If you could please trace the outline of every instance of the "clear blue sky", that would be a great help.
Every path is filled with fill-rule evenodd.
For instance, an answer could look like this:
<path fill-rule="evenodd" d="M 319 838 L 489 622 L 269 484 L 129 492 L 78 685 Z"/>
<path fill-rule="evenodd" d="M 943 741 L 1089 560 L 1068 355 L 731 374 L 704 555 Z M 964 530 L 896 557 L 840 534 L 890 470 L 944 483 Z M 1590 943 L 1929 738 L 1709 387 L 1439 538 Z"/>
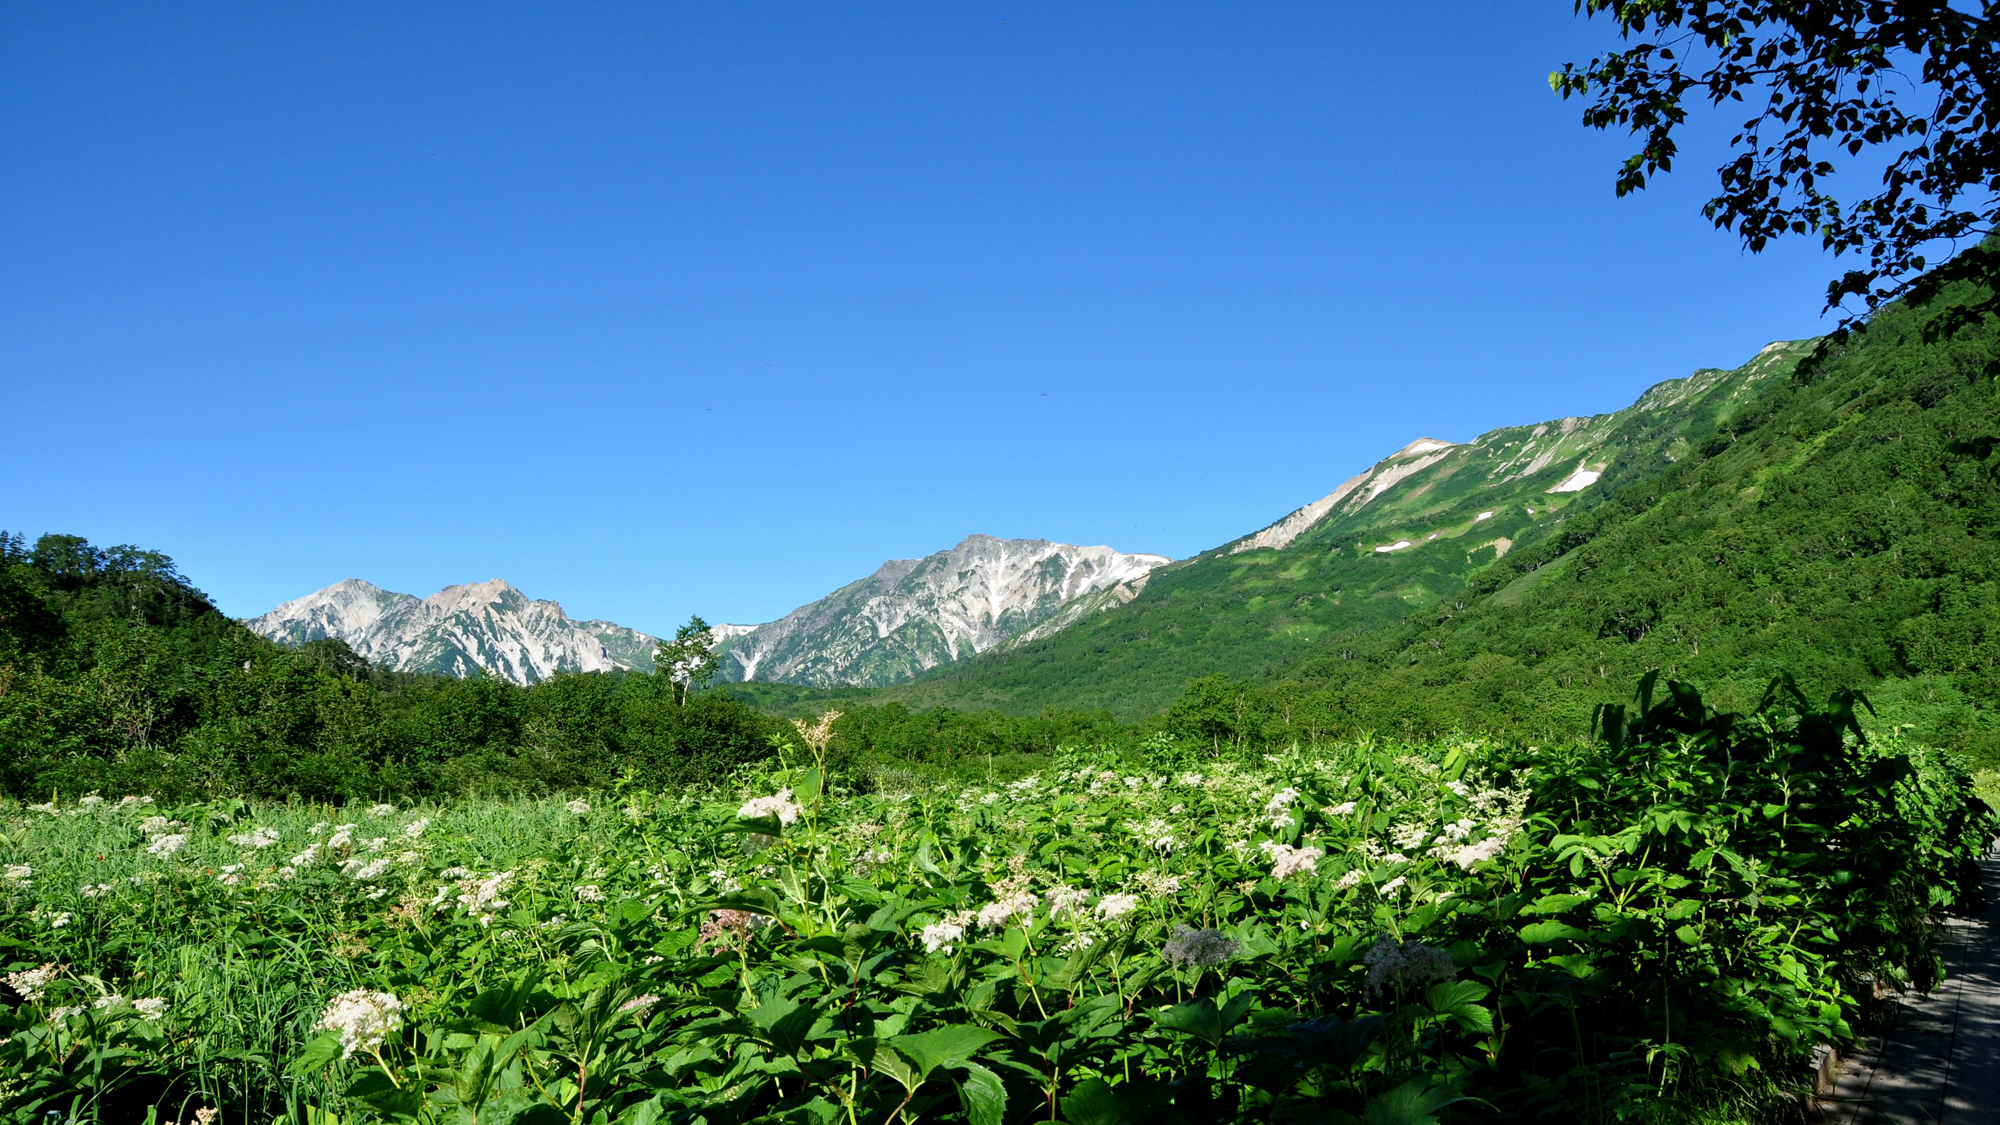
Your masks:
<path fill-rule="evenodd" d="M 1726 134 L 1691 137 L 1676 174 L 1639 198 L 1614 199 L 1610 178 L 1628 140 L 1585 131 L 1545 84 L 1548 71 L 1607 42 L 1563 0 L 1425 4 L 385 5 L 14 4 L 0 10 L 0 385 L 7 407 L 0 526 L 166 550 L 229 613 L 246 616 L 350 575 L 423 596 L 446 584 L 502 577 L 569 610 L 660 632 L 685 619 L 766 621 L 894 558 L 924 555 L 975 531 L 1187 555 L 1256 529 L 1419 435 L 1462 440 L 1495 426 L 1615 409 L 1656 381 L 1745 360 L 1767 341 L 1823 332 L 1819 296 L 1835 264 L 1801 243 L 1753 257 L 1698 217 Z"/>

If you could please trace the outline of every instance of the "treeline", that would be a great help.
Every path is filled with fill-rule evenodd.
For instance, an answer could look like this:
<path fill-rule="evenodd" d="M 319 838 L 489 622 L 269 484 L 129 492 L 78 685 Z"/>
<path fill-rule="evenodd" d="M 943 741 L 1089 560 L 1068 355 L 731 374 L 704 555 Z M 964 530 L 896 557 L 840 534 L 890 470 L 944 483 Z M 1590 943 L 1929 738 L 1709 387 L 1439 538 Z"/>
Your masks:
<path fill-rule="evenodd" d="M 283 799 L 355 799 L 571 791 L 608 788 L 626 780 L 657 789 L 719 780 L 797 740 L 791 722 L 719 688 L 681 698 L 667 676 L 641 673 L 563 674 L 527 687 L 496 678 L 403 674 L 374 668 L 336 639 L 286 649 L 254 634 L 223 614 L 160 553 L 131 547 L 98 548 L 73 535 L 43 535 L 30 547 L 21 535 L 0 534 L 0 793 L 40 801 L 56 793 L 228 794 Z M 833 749 L 842 765 L 863 785 L 877 765 L 932 775 L 974 771 L 1062 746 L 1128 742 L 1133 735 L 1104 713 L 1015 716 L 856 705 L 837 723 Z"/>

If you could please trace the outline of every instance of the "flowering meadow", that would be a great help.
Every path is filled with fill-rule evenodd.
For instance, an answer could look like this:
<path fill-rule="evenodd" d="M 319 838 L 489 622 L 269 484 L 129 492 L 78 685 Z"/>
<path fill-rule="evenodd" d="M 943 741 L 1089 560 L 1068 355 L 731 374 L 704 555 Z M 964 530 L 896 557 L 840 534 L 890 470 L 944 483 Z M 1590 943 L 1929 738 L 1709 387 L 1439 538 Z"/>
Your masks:
<path fill-rule="evenodd" d="M 1787 1096 L 1817 1044 L 1847 1040 L 1878 989 L 1932 985 L 1938 969 L 1927 939 L 1995 827 L 1959 770 L 1936 752 L 1857 737 L 1849 702 L 1723 717 L 1672 684 L 1669 699 L 1605 714 L 1596 744 L 1544 749 L 1463 739 L 1417 745 L 1358 742 L 1253 759 L 1173 757 L 1145 763 L 1067 752 L 1040 773 L 1003 782 L 855 792 L 824 771 L 825 725 L 803 728 L 804 745 L 732 787 L 659 794 L 632 788 L 547 801 L 470 801 L 437 807 L 186 804 L 93 795 L 6 807 L 0 818 L 0 1118 L 8 1121 L 483 1122 L 1121 1122 L 1687 1119 Z"/>

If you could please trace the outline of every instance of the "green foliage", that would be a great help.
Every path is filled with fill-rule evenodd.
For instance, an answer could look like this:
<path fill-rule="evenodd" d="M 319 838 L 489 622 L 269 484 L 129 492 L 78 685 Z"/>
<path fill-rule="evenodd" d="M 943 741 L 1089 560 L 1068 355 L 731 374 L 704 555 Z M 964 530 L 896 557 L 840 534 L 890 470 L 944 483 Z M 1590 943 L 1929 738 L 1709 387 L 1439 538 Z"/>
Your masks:
<path fill-rule="evenodd" d="M 1937 964 L 1925 940 L 1996 824 L 1949 761 L 1929 750 L 1857 737 L 1858 695 L 1811 707 L 1783 681 L 1754 714 L 1717 714 L 1685 685 L 1647 680 L 1635 709 L 1600 708 L 1598 743 L 1545 751 L 1480 742 L 1335 744 L 1246 766 L 1218 757 L 1199 770 L 1109 769 L 1086 758 L 1011 784 L 856 793 L 828 778 L 829 732 L 806 731 L 814 756 L 725 789 L 659 797 L 633 787 L 568 804 L 472 801 L 427 811 L 374 807 L 332 825 L 313 807 L 85 801 L 6 811 L 0 838 L 0 956 L 22 1003 L 0 1014 L 0 1111 L 13 1119 L 133 1120 L 220 1104 L 231 1120 L 722 1122 L 1195 1122 L 1290 1119 L 1415 1123 L 1483 1117 L 1599 1122 L 1659 1116 L 1724 1099 L 1752 1072 L 1783 1082 L 1816 1043 L 1846 1039 L 1877 982 L 1930 984 Z"/>

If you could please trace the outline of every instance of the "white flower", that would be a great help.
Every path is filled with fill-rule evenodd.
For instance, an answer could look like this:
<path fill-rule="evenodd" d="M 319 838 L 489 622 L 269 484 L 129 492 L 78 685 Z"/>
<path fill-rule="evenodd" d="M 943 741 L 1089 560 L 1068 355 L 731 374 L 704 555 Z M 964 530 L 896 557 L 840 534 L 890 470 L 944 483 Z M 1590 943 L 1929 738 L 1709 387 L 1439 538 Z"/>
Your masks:
<path fill-rule="evenodd" d="M 797 821 L 803 813 L 803 807 L 792 800 L 792 790 L 784 788 L 774 795 L 756 798 L 746 803 L 737 812 L 739 819 L 754 819 L 776 815 L 781 825 L 789 825 Z"/>
<path fill-rule="evenodd" d="M 290 880 L 296 877 L 298 870 L 294 867 L 289 865 L 280 867 L 277 873 L 280 879 L 285 880 Z"/>
<path fill-rule="evenodd" d="M 1201 787 L 1205 779 L 1204 775 L 1198 772 L 1184 772 L 1175 779 L 1176 784 L 1188 787 Z"/>
<path fill-rule="evenodd" d="M 1058 885 L 1050 890 L 1047 897 L 1050 916 L 1055 919 L 1068 914 L 1080 913 L 1089 896 L 1089 892 L 1083 889 L 1070 887 L 1066 885 Z"/>
<path fill-rule="evenodd" d="M 152 836 L 166 831 L 174 824 L 167 816 L 156 815 L 142 820 L 138 827 L 142 834 Z"/>
<path fill-rule="evenodd" d="M 331 826 L 330 822 L 322 821 L 318 821 L 309 830 L 310 835 L 317 836 L 325 833 Z"/>
<path fill-rule="evenodd" d="M 573 894 L 577 901 L 595 903 L 605 901 L 605 894 L 599 886 L 594 884 L 586 884 L 574 887 Z"/>
<path fill-rule="evenodd" d="M 1391 898 L 1397 896 L 1406 882 L 1406 878 L 1402 876 L 1397 876 L 1381 886 L 1379 892 L 1383 898 Z"/>
<path fill-rule="evenodd" d="M 1390 865 L 1408 863 L 1408 857 L 1399 852 L 1392 852 L 1383 857 L 1385 862 Z"/>
<path fill-rule="evenodd" d="M 159 858 L 168 858 L 182 850 L 188 842 L 188 837 L 184 834 L 167 834 L 155 838 L 146 849 L 149 854 Z"/>
<path fill-rule="evenodd" d="M 377 837 L 364 841 L 367 850 L 371 852 L 379 852 L 388 844 L 388 837 Z"/>
<path fill-rule="evenodd" d="M 337 996 L 327 1007 L 313 1029 L 339 1032 L 344 1058 L 351 1058 L 359 1049 L 378 1050 L 390 1034 L 403 1026 L 403 1005 L 394 994 L 358 989 Z"/>
<path fill-rule="evenodd" d="M 93 1010 L 105 1010 L 123 1006 L 127 1003 L 126 998 L 119 994 L 113 993 L 99 998 L 93 1002 L 91 1006 Z"/>
<path fill-rule="evenodd" d="M 566 810 L 572 814 L 581 815 L 587 814 L 590 810 L 590 806 L 587 801 L 579 798 L 568 801 L 565 805 Z"/>
<path fill-rule="evenodd" d="M 255 850 L 260 849 L 276 844 L 279 839 L 279 833 L 272 827 L 259 827 L 248 833 L 232 835 L 228 837 L 228 842 L 233 846 Z"/>
<path fill-rule="evenodd" d="M 300 868 L 312 866 L 318 860 L 323 845 L 317 842 L 307 847 L 304 851 L 293 856 L 287 861 L 290 868 Z"/>
<path fill-rule="evenodd" d="M 29 883 L 34 872 L 30 865 L 22 864 L 12 864 L 5 867 L 3 875 L 5 879 L 25 885 Z"/>
<path fill-rule="evenodd" d="M 393 857 L 383 856 L 361 866 L 359 860 L 350 860 L 343 864 L 343 873 L 348 873 L 356 881 L 368 881 L 378 878 L 390 869 L 394 861 Z M 349 872 L 347 869 L 349 865 L 359 865 L 356 869 Z"/>
<path fill-rule="evenodd" d="M 963 939 L 967 925 L 973 916 L 968 912 L 956 912 L 939 921 L 925 926 L 918 936 L 929 953 L 950 953 L 957 942 Z"/>
<path fill-rule="evenodd" d="M 461 866 L 454 866 L 441 871 L 438 877 L 449 880 L 466 878 L 470 873 L 467 869 Z"/>
<path fill-rule="evenodd" d="M 106 883 L 94 884 L 86 884 L 79 888 L 80 895 L 87 899 L 97 899 L 109 894 L 114 888 L 113 884 Z"/>
<path fill-rule="evenodd" d="M 1095 908 L 1095 914 L 1101 920 L 1114 921 L 1135 911 L 1141 904 L 1139 896 L 1127 893 L 1115 893 L 1102 897 Z"/>
<path fill-rule="evenodd" d="M 421 836 L 431 823 L 430 818 L 421 818 L 404 827 L 403 834 L 406 838 L 415 839 Z"/>
<path fill-rule="evenodd" d="M 389 891 L 389 887 L 377 885 L 370 890 L 363 896 L 368 900 L 373 901 L 378 900 L 385 896 Z"/>
<path fill-rule="evenodd" d="M 1417 823 L 1412 823 L 1394 826 L 1389 834 L 1392 842 L 1398 850 L 1414 849 L 1428 842 L 1431 834 L 1427 826 Z"/>
<path fill-rule="evenodd" d="M 226 886 L 235 886 L 240 884 L 244 881 L 243 870 L 243 865 L 238 864 L 224 865 L 220 870 L 218 876 L 218 882 Z"/>
<path fill-rule="evenodd" d="M 1163 958 L 1177 967 L 1207 968 L 1216 966 L 1234 958 L 1241 950 L 1241 945 L 1215 929 L 1193 929 L 1180 923 L 1162 949 Z"/>
<path fill-rule="evenodd" d="M 79 799 L 78 804 L 80 808 L 88 809 L 93 808 L 103 803 L 103 798 L 94 792 Z"/>
<path fill-rule="evenodd" d="M 1450 861 L 1465 870 L 1469 870 L 1478 863 L 1493 859 L 1505 851 L 1507 841 L 1499 837 L 1491 837 L 1483 841 L 1459 848 L 1449 856 Z"/>
<path fill-rule="evenodd" d="M 456 901 L 464 907 L 467 913 L 478 918 L 482 926 L 490 926 L 494 916 L 511 905 L 501 894 L 512 882 L 515 873 L 512 869 L 489 876 L 485 880 L 467 881 Z"/>
<path fill-rule="evenodd" d="M 1273 862 L 1272 877 L 1281 882 L 1301 872 L 1311 874 L 1318 860 L 1325 854 L 1323 849 L 1318 847 L 1295 848 L 1278 843 L 1271 851 Z"/>
<path fill-rule="evenodd" d="M 620 1005 L 619 1012 L 624 1013 L 633 1013 L 641 1018 L 660 1001 L 659 995 L 649 993 L 637 996 Z"/>
<path fill-rule="evenodd" d="M 999 928 L 1007 924 L 1012 918 L 1030 916 L 1039 904 L 1039 898 L 1031 892 L 1019 891 L 1005 896 L 981 908 L 977 917 L 980 927 L 990 929 Z"/>
<path fill-rule="evenodd" d="M 381 817 L 395 814 L 398 810 L 394 804 L 386 803 L 379 803 L 367 809 L 367 815 L 375 817 Z"/>
<path fill-rule="evenodd" d="M 1325 815 L 1332 817 L 1342 817 L 1352 814 L 1358 806 L 1356 802 L 1351 800 L 1329 807 L 1324 810 Z"/>
<path fill-rule="evenodd" d="M 57 807 L 54 801 L 38 804 L 32 804 L 27 807 L 32 811 L 53 814 L 57 812 Z"/>
<path fill-rule="evenodd" d="M 325 843 L 325 847 L 328 852 L 351 850 L 353 843 L 352 833 L 358 825 L 351 823 L 335 826 L 333 833 Z"/>
<path fill-rule="evenodd" d="M 1145 892 L 1156 897 L 1162 898 L 1176 894 L 1180 891 L 1182 883 L 1180 876 L 1154 871 L 1145 871 L 1136 876 L 1136 881 Z"/>
<path fill-rule="evenodd" d="M 167 1000 L 155 996 L 134 1001 L 132 1005 L 144 1018 L 151 1020 L 158 1020 L 162 1018 L 168 1006 Z"/>
<path fill-rule="evenodd" d="M 150 796 L 135 796 L 129 795 L 120 799 L 115 807 L 120 810 L 153 805 L 156 799 Z"/>
<path fill-rule="evenodd" d="M 4 974 L 5 982 L 25 1001 L 32 1002 L 37 1001 L 50 982 L 58 975 L 59 971 L 53 963 L 45 963 L 37 968 Z"/>
<path fill-rule="evenodd" d="M 1347 889 L 1359 885 L 1365 877 L 1364 873 L 1359 869 L 1351 869 L 1338 880 L 1337 885 L 1338 889 Z"/>
<path fill-rule="evenodd" d="M 50 928 L 55 929 L 63 928 L 69 925 L 72 919 L 72 913 L 65 911 L 59 912 L 52 916 L 49 922 Z"/>
<path fill-rule="evenodd" d="M 80 1005 L 69 1005 L 59 1007 L 50 1012 L 48 1019 L 49 1024 L 56 1024 L 82 1013 L 85 1009 Z"/>

